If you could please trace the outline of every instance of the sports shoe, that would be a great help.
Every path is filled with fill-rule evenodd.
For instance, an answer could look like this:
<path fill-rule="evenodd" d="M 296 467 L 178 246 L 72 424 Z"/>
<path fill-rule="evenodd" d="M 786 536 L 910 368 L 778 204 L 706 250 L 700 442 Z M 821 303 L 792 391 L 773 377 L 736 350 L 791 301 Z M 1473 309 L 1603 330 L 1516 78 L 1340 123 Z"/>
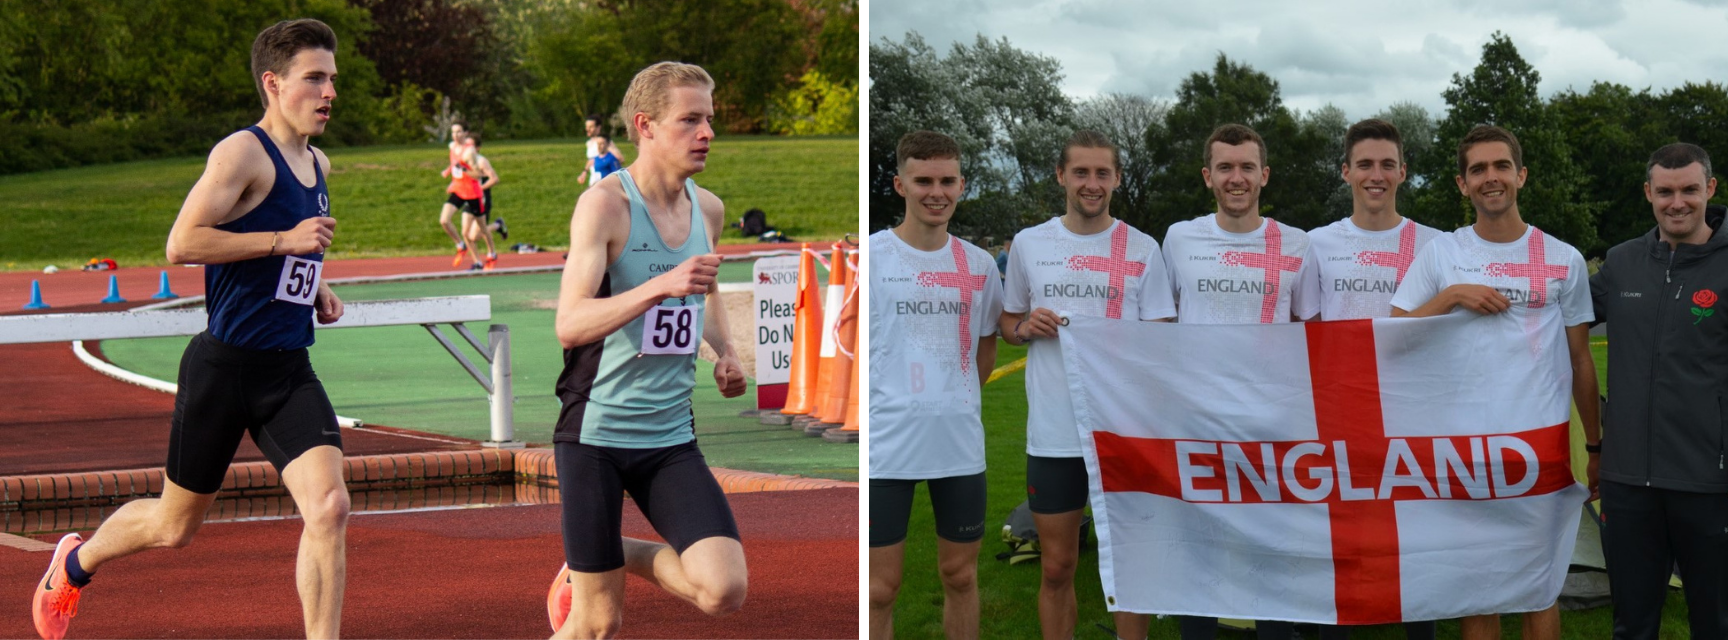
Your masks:
<path fill-rule="evenodd" d="M 456 267 L 461 265 L 468 255 L 468 249 L 464 246 L 458 248 L 456 255 L 452 263 L 452 267 Z"/>
<path fill-rule="evenodd" d="M 490 271 L 495 269 L 498 261 L 496 256 L 494 255 L 486 258 L 483 263 L 483 270 Z"/>
<path fill-rule="evenodd" d="M 82 537 L 74 533 L 65 535 L 57 544 L 48 569 L 36 590 L 33 599 L 33 617 L 36 629 L 43 640 L 59 640 L 65 637 L 71 618 L 76 616 L 81 589 L 69 582 L 65 568 L 65 557 L 84 542 Z"/>
<path fill-rule="evenodd" d="M 480 263 L 474 263 L 469 266 L 469 271 L 480 271 L 485 267 Z"/>
<path fill-rule="evenodd" d="M 496 219 L 497 228 L 496 230 L 502 239 L 508 240 L 508 234 L 507 227 L 503 218 L 501 217 Z"/>
<path fill-rule="evenodd" d="M 549 590 L 547 598 L 547 609 L 552 630 L 555 634 L 569 616 L 571 607 L 572 590 L 569 567 L 565 563 L 555 578 Z"/>

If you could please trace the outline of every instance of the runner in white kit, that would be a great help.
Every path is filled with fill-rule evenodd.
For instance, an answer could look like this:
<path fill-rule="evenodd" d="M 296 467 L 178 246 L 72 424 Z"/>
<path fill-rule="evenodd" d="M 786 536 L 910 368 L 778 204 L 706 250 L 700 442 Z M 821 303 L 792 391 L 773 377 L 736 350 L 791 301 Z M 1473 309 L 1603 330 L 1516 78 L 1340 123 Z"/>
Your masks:
<path fill-rule="evenodd" d="M 1164 244 L 1164 256 L 1170 273 L 1179 322 L 1206 324 L 1241 324 L 1281 322 L 1311 318 L 1320 310 L 1316 280 L 1304 274 L 1313 268 L 1307 232 L 1260 215 L 1259 193 L 1270 176 L 1263 139 L 1245 125 L 1227 124 L 1217 128 L 1206 143 L 1203 177 L 1217 200 L 1218 212 L 1170 225 Z"/>
<path fill-rule="evenodd" d="M 1400 216 L 1396 207 L 1397 190 L 1407 177 L 1400 133 L 1392 123 L 1379 119 L 1368 119 L 1352 125 L 1343 137 L 1346 156 L 1342 171 L 1344 180 L 1350 185 L 1353 199 L 1353 215 L 1309 232 L 1315 268 L 1308 272 L 1318 278 L 1322 320 L 1364 319 L 1389 316 L 1391 298 L 1421 249 L 1443 233 Z M 1406 637 L 1412 640 L 1434 640 L 1436 629 L 1434 621 L 1406 622 Z M 1321 625 L 1321 640 L 1347 640 L 1351 635 L 1349 626 Z"/>
<path fill-rule="evenodd" d="M 893 637 L 893 608 L 901 581 L 905 539 L 916 484 L 927 481 L 936 523 L 939 573 L 945 590 L 944 627 L 947 638 L 977 639 L 980 610 L 976 580 L 976 562 L 985 527 L 986 493 L 984 445 L 980 395 L 983 382 L 995 365 L 996 325 L 1002 302 L 1000 276 L 989 252 L 947 233 L 947 225 L 964 190 L 957 143 L 947 135 L 917 130 L 898 142 L 895 188 L 905 199 L 905 217 L 896 228 L 875 233 L 869 238 L 870 344 L 870 638 L 885 639 Z"/>
<path fill-rule="evenodd" d="M 1406 175 L 1400 134 L 1393 124 L 1379 118 L 1358 122 L 1348 129 L 1344 140 L 1347 155 L 1342 175 L 1351 188 L 1353 203 L 1352 215 L 1309 232 L 1315 263 L 1309 273 L 1318 280 L 1322 320 L 1333 320 L 1388 317 L 1391 297 L 1421 248 L 1444 232 L 1401 217 L 1396 208 L 1396 194 Z"/>
<path fill-rule="evenodd" d="M 1270 176 L 1264 140 L 1250 127 L 1228 123 L 1217 128 L 1206 141 L 1202 176 L 1218 203 L 1218 212 L 1171 225 L 1163 248 L 1178 309 L 1178 322 L 1197 324 L 1237 324 L 1276 323 L 1313 318 L 1320 310 L 1316 279 L 1307 273 L 1314 268 L 1307 233 L 1260 215 L 1259 193 Z M 1183 640 L 1216 638 L 1216 617 L 1178 616 Z M 1258 639 L 1289 640 L 1294 630 L 1290 622 L 1260 621 L 1255 625 Z"/>
<path fill-rule="evenodd" d="M 1573 397 L 1588 446 L 1600 448 L 1598 378 L 1588 344 L 1588 325 L 1594 318 L 1586 262 L 1575 248 L 1522 221 L 1516 198 L 1527 177 L 1518 140 L 1508 130 L 1481 124 L 1467 134 L 1459 145 L 1457 186 L 1475 208 L 1475 224 L 1441 236 L 1422 250 L 1392 299 L 1392 315 L 1420 317 L 1467 311 L 1484 314 L 1512 312 L 1525 317 L 1532 328 L 1564 327 L 1571 365 Z M 1542 611 L 1524 613 L 1522 638 L 1538 640 L 1555 640 L 1561 636 L 1557 603 Z M 1465 640 L 1480 640 L 1501 637 L 1498 614 L 1464 617 L 1462 630 Z M 1587 473 L 1592 500 L 1596 498 L 1598 454 L 1591 451 Z"/>
<path fill-rule="evenodd" d="M 1062 318 L 1073 315 L 1145 320 L 1167 319 L 1175 315 L 1158 243 L 1151 237 L 1110 216 L 1110 195 L 1120 184 L 1119 150 L 1102 134 L 1082 130 L 1068 138 L 1057 166 L 1058 181 L 1066 190 L 1066 214 L 1016 234 L 1009 256 L 1004 307 L 1000 326 L 1007 342 L 1018 345 L 1030 341 L 1026 371 L 1028 403 L 1027 448 L 1027 494 L 1040 542 L 1043 577 L 1039 598 L 1040 621 L 1044 639 L 1073 638 L 1078 613 L 1073 584 L 1079 553 L 1080 526 L 1087 501 L 1089 484 L 1057 333 Z M 1149 616 L 1117 612 L 1118 636 L 1131 639 L 1145 638 Z"/>

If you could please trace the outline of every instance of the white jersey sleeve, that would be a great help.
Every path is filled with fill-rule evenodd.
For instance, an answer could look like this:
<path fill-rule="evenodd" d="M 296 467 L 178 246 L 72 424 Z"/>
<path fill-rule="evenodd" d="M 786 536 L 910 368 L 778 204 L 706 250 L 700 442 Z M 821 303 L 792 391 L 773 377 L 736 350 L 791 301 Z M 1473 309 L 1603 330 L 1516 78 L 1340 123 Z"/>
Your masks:
<path fill-rule="evenodd" d="M 1007 261 L 1007 272 L 1004 276 L 1004 286 L 1003 311 L 1018 314 L 1024 314 L 1030 311 L 1031 293 L 1026 264 L 1028 251 L 1011 250 Z M 1026 233 L 1023 231 L 1015 235 L 1014 245 L 1020 247 Z"/>
<path fill-rule="evenodd" d="M 1566 246 L 1570 253 L 1568 263 L 1568 276 L 1562 285 L 1559 303 L 1561 307 L 1563 326 L 1570 327 L 1593 322 L 1595 318 L 1588 278 L 1588 267 L 1583 257 L 1574 247 Z"/>
<path fill-rule="evenodd" d="M 1147 255 L 1141 260 L 1146 266 L 1146 272 L 1139 282 L 1140 320 L 1156 320 L 1175 317 L 1176 311 L 1171 289 L 1166 259 L 1157 242 L 1152 240 Z"/>
<path fill-rule="evenodd" d="M 1312 319 L 1321 311 L 1321 296 L 1318 277 L 1318 265 L 1312 243 L 1310 243 L 1297 274 L 1297 279 L 1292 293 L 1291 308 L 1296 318 L 1304 321 Z"/>
<path fill-rule="evenodd" d="M 1405 277 L 1399 285 L 1391 301 L 1391 306 L 1406 312 L 1412 312 L 1434 298 L 1444 287 L 1442 270 L 1449 256 L 1449 251 L 1446 244 L 1454 242 L 1449 233 L 1424 246 L 1418 253 Z"/>

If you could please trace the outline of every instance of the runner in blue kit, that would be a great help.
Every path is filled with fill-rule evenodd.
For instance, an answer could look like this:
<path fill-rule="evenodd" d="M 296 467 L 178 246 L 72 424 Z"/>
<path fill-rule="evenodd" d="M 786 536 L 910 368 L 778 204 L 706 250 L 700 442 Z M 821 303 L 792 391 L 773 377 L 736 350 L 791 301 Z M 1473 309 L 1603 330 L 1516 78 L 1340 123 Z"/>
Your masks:
<path fill-rule="evenodd" d="M 720 259 L 711 249 L 723 223 L 723 202 L 689 178 L 704 169 L 713 132 L 712 78 L 698 66 L 663 61 L 639 72 L 626 92 L 622 109 L 641 155 L 615 179 L 601 180 L 581 194 L 571 221 L 571 246 L 562 278 L 555 328 L 566 357 L 556 390 L 563 404 L 553 440 L 562 502 L 566 569 L 560 572 L 547 602 L 557 638 L 613 637 L 622 624 L 625 573 L 637 575 L 713 616 L 735 612 L 745 600 L 748 570 L 730 507 L 697 446 L 691 402 L 698 340 L 705 340 L 718 355 L 713 374 L 723 396 L 736 398 L 747 390 L 715 285 Z M 666 544 L 622 537 L 623 497 L 627 492 Z"/>
<path fill-rule="evenodd" d="M 325 130 L 334 97 L 336 35 L 315 19 L 280 22 L 259 33 L 252 47 L 252 75 L 266 108 L 261 122 L 223 140 L 212 151 L 205 171 L 187 197 L 167 240 L 168 261 L 205 265 L 209 328 L 191 340 L 181 361 L 162 497 L 129 502 L 107 519 L 85 543 L 76 533 L 63 538 L 37 591 L 33 611 L 37 629 L 44 638 L 62 638 L 92 573 L 106 562 L 154 548 L 187 546 L 213 503 L 242 436 L 248 432 L 280 475 L 303 519 L 296 578 L 308 637 L 338 637 L 345 578 L 345 531 L 350 502 L 342 477 L 341 438 L 333 409 L 309 362 L 307 349 L 313 342 L 313 322 L 334 323 L 343 313 L 342 303 L 321 280 L 322 252 L 332 243 L 334 226 L 325 179 L 330 161 L 307 141 Z"/>

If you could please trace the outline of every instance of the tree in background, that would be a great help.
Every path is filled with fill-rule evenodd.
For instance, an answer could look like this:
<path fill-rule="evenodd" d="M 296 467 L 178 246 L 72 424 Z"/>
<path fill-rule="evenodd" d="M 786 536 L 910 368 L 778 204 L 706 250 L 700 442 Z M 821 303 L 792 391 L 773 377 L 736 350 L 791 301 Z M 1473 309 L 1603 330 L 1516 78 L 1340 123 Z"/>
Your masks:
<path fill-rule="evenodd" d="M 960 235 L 1001 240 L 1030 223 L 1061 213 L 1062 193 L 1054 180 L 1054 167 L 1063 142 L 1073 129 L 1073 103 L 1060 91 L 1060 64 L 1052 59 L 1016 49 L 1005 39 L 994 41 L 979 37 L 972 44 L 956 43 L 947 57 L 941 57 L 914 32 L 900 44 L 885 40 L 871 44 L 870 229 L 890 227 L 903 210 L 903 200 L 891 189 L 895 167 L 894 148 L 902 134 L 926 128 L 953 136 L 963 147 L 962 171 L 968 182 L 967 203 L 958 209 L 951 227 Z"/>
<path fill-rule="evenodd" d="M 1167 102 L 1131 94 L 1105 94 L 1076 105 L 1075 128 L 1099 131 L 1115 143 L 1121 151 L 1121 185 L 1112 197 L 1112 215 L 1121 220 L 1131 212 L 1144 212 L 1150 209 L 1153 196 L 1151 180 L 1156 171 L 1146 137 L 1146 132 L 1163 121 L 1171 105 Z"/>
<path fill-rule="evenodd" d="M 640 69 L 657 61 L 672 60 L 701 65 L 715 78 L 716 121 L 728 132 L 751 133 L 763 131 L 767 121 L 767 108 L 773 96 L 798 77 L 806 57 L 800 44 L 806 35 L 801 18 L 786 0 L 604 0 L 564 12 L 553 20 L 531 51 L 531 63 L 544 86 L 538 95 L 555 103 L 560 102 L 580 111 L 610 113 L 616 110 L 631 77 Z"/>
<path fill-rule="evenodd" d="M 1496 32 L 1484 46 L 1482 60 L 1467 77 L 1454 73 L 1451 86 L 1442 93 L 1449 110 L 1439 123 L 1437 144 L 1418 167 L 1425 179 L 1409 217 L 1436 228 L 1451 229 L 1473 222 L 1473 211 L 1456 186 L 1458 143 L 1471 128 L 1479 124 L 1494 124 L 1510 130 L 1519 140 L 1529 177 L 1518 198 L 1521 218 L 1586 253 L 1598 250 L 1601 244 L 1596 228 L 1596 217 L 1605 203 L 1589 200 L 1589 176 L 1574 163 L 1567 137 L 1536 91 L 1541 75 L 1520 56 L 1510 38 Z"/>
<path fill-rule="evenodd" d="M 490 15 L 481 5 L 457 4 L 450 0 L 348 0 L 352 4 L 368 11 L 375 29 L 360 46 L 360 53 L 372 61 L 385 84 L 390 87 L 391 112 L 399 117 L 417 105 L 422 113 L 430 113 L 440 99 L 447 96 L 466 110 L 476 130 L 482 130 L 488 117 L 501 115 L 503 96 L 493 89 L 498 68 L 496 61 L 503 48 L 493 29 Z M 406 141 L 425 137 L 417 135 Z"/>
<path fill-rule="evenodd" d="M 1210 73 L 1197 71 L 1183 80 L 1178 89 L 1177 98 L 1163 124 L 1147 130 L 1147 142 L 1158 170 L 1151 181 L 1155 195 L 1145 213 L 1127 212 L 1126 219 L 1154 237 L 1162 237 L 1170 224 L 1216 211 L 1213 193 L 1205 186 L 1200 171 L 1204 164 L 1203 143 L 1218 125 L 1239 122 L 1255 129 L 1266 141 L 1271 176 L 1261 196 L 1262 213 L 1298 227 L 1311 228 L 1327 220 L 1326 198 L 1316 195 L 1330 193 L 1339 184 L 1337 160 L 1326 155 L 1339 144 L 1327 138 L 1343 114 L 1335 108 L 1325 109 L 1304 120 L 1283 105 L 1279 84 L 1269 76 L 1219 54 Z"/>

